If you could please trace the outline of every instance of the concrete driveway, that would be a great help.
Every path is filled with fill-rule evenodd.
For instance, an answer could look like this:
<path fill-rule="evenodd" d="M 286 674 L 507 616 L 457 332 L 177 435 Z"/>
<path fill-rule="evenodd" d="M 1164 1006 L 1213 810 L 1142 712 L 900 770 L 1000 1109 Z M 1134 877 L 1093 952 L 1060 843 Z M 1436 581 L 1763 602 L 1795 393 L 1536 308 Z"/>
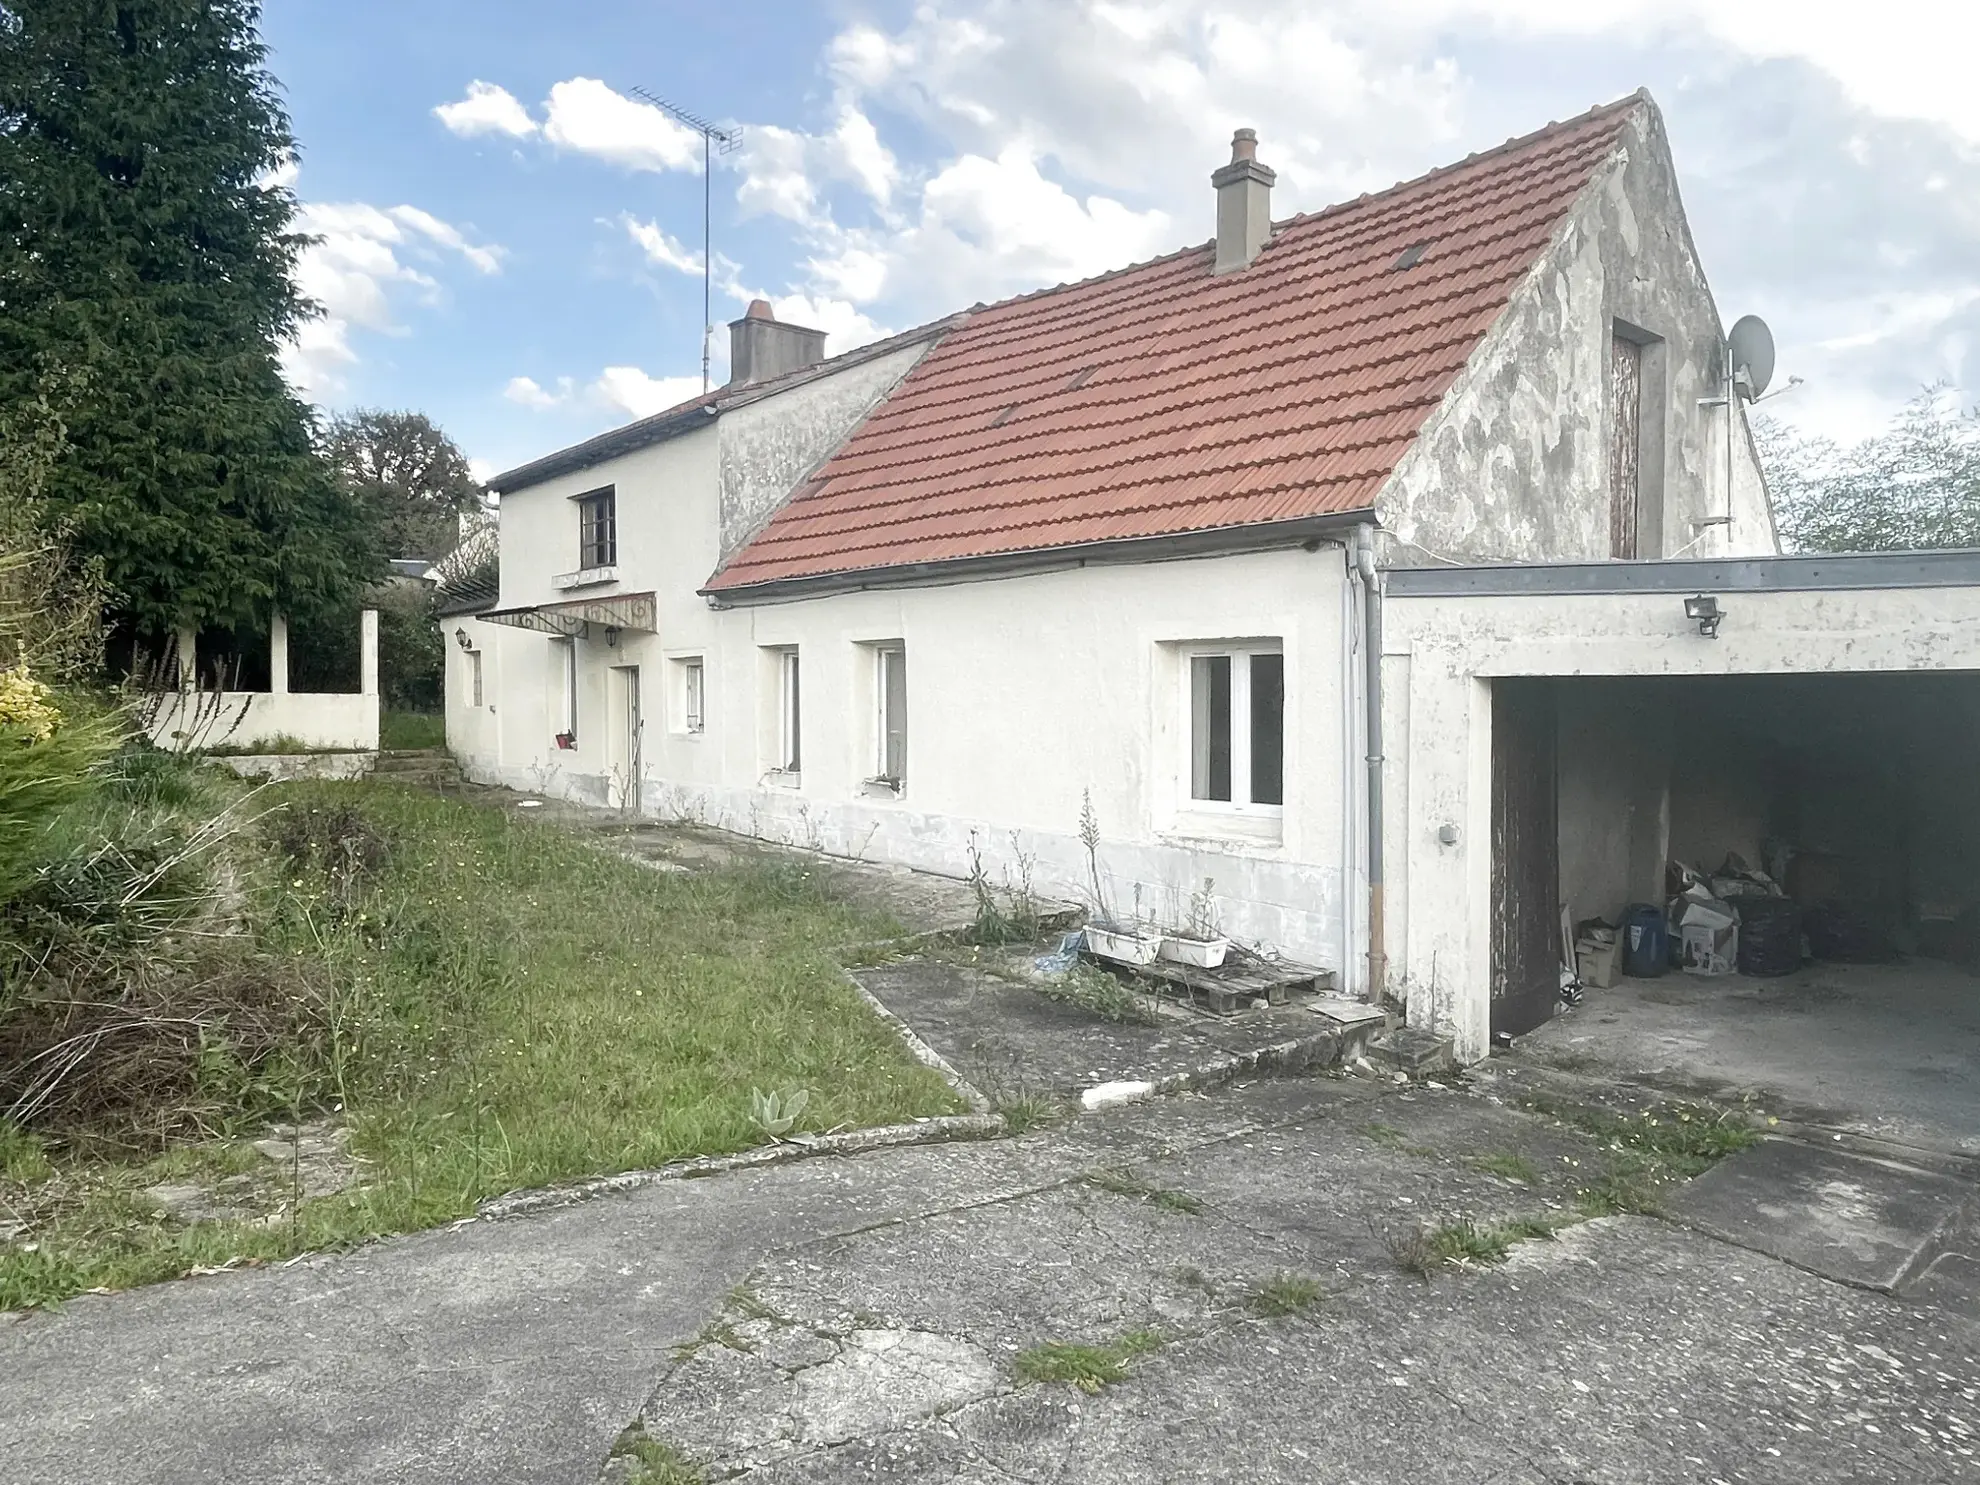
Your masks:
<path fill-rule="evenodd" d="M 1517 1249 L 1507 1264 L 1420 1279 L 1397 1269 L 1397 1242 L 1426 1223 L 1463 1219 L 1486 1225 L 1561 1207 L 1602 1158 L 1585 1133 L 1469 1091 L 1314 1077 L 1113 1110 L 1015 1141 L 894 1150 L 648 1187 L 528 1218 L 482 1222 L 278 1268 L 175 1283 L 0 1322 L 0 1477 L 8 1481 L 591 1481 L 629 1419 L 698 1458 L 774 1480 L 913 1479 L 1796 1480 L 1972 1478 L 1980 1398 L 1980 1329 L 1953 1293 L 1901 1299 L 1825 1278 L 1730 1235 L 1643 1217 L 1608 1218 Z M 1141 1327 L 1163 1342 L 1102 1395 L 1014 1379 L 1015 1357 L 1044 1340 L 1102 1341 Z M 1252 1304 L 1256 1287 L 1283 1272 L 1314 1279 L 1325 1297 L 1301 1312 L 1267 1318 Z M 723 1321 L 793 1333 L 730 1346 Z"/>

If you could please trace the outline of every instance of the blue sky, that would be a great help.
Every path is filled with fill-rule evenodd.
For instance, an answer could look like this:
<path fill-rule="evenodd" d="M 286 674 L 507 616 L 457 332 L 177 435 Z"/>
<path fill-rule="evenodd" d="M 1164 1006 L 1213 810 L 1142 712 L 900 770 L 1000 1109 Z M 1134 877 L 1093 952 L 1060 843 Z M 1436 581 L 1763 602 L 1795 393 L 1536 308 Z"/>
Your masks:
<path fill-rule="evenodd" d="M 268 0 L 263 27 L 302 149 L 292 180 L 317 244 L 298 268 L 303 287 L 326 308 L 288 358 L 293 377 L 324 407 L 412 407 L 430 413 L 490 472 L 689 396 L 699 389 L 701 180 L 698 143 L 631 96 L 639 85 L 744 132 L 714 171 L 716 380 L 725 376 L 725 323 L 760 293 L 785 317 L 825 327 L 834 351 L 961 307 L 1103 270 L 1209 236 L 1209 177 L 1239 124 L 1260 130 L 1260 156 L 1280 171 L 1274 214 L 1286 215 L 1384 185 L 1647 84 L 1665 111 L 1695 236 L 1723 314 L 1763 313 L 1781 341 L 1781 371 L 1807 383 L 1768 407 L 1809 432 L 1861 437 L 1926 382 L 1980 383 L 1968 362 L 1980 330 L 1980 95 L 1964 74 L 1980 25 L 1947 0 L 1888 0 L 1877 8 L 1697 0 L 951 0 L 703 5 L 602 0 L 555 8 L 497 0 Z"/>

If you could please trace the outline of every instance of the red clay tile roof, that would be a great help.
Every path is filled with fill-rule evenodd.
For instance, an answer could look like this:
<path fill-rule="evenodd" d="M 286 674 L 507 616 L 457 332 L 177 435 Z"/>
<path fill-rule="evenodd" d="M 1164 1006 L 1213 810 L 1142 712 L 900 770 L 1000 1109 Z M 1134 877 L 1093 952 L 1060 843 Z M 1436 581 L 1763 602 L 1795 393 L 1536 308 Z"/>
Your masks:
<path fill-rule="evenodd" d="M 948 334 L 707 587 L 717 593 L 785 580 L 1365 511 L 1601 162 L 1607 158 L 1640 94 L 1388 190 L 1282 223 L 1248 269 L 1213 277 L 1213 244 L 975 311 Z M 1420 262 L 1399 270 L 1398 257 L 1424 243 Z"/>

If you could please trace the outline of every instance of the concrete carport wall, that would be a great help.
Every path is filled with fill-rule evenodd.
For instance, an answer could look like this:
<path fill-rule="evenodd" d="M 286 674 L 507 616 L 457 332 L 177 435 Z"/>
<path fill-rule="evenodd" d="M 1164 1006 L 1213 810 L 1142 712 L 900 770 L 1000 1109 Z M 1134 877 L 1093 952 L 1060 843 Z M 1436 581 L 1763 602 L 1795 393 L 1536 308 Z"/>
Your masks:
<path fill-rule="evenodd" d="M 1769 676 L 1980 672 L 1980 551 L 1686 561 L 1390 570 L 1383 654 L 1388 902 L 1386 930 L 1390 994 L 1407 999 L 1409 1021 L 1453 1035 L 1460 1056 L 1475 1061 L 1489 1049 L 1491 1022 L 1493 721 L 1495 689 L 1516 678 Z M 1724 614 L 1715 639 L 1685 615 L 1685 598 L 1711 594 Z M 1617 844 L 1639 876 L 1662 863 L 1634 841 Z"/>

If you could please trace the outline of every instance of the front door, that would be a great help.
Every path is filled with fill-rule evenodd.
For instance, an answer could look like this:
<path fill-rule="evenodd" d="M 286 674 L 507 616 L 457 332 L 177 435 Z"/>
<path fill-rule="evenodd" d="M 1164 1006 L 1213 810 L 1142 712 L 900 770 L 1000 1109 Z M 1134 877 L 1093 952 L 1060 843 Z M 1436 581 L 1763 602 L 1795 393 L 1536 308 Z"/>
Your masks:
<path fill-rule="evenodd" d="M 1532 1030 L 1552 1016 L 1559 991 L 1560 946 L 1555 703 L 1551 680 L 1501 679 L 1493 682 L 1491 802 L 1492 835 L 1491 1030 L 1494 1042 Z"/>
<path fill-rule="evenodd" d="M 615 708 L 618 718 L 613 753 L 613 789 L 618 807 L 629 812 L 638 812 L 641 803 L 642 749 L 643 725 L 641 705 L 640 668 L 636 666 L 614 668 L 619 690 Z"/>

